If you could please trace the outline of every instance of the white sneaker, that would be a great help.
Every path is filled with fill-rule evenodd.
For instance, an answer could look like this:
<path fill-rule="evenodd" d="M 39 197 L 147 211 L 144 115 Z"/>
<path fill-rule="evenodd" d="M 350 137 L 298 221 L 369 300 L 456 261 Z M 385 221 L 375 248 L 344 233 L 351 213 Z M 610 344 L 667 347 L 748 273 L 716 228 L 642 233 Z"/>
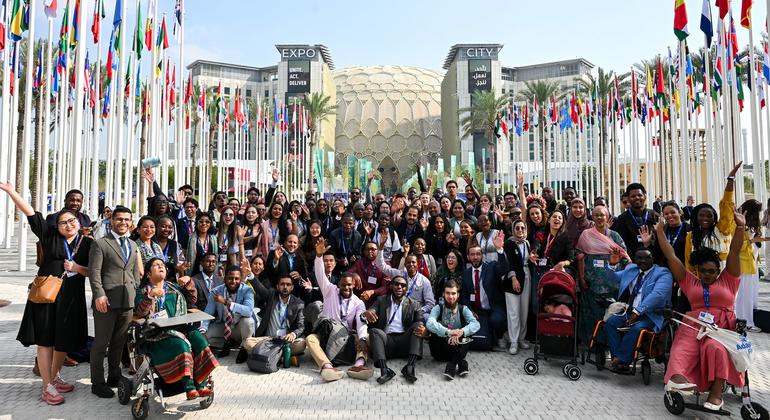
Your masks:
<path fill-rule="evenodd" d="M 518 343 L 519 350 L 520 349 L 527 350 L 531 348 L 531 345 L 528 343 L 524 341 L 522 341 Z"/>
<path fill-rule="evenodd" d="M 509 354 L 514 355 L 516 355 L 518 352 L 518 348 L 515 346 L 511 346 L 508 350 Z"/>
<path fill-rule="evenodd" d="M 762 331 L 763 330 L 758 327 L 754 326 L 747 326 L 745 330 L 746 332 L 753 333 L 761 333 Z"/>

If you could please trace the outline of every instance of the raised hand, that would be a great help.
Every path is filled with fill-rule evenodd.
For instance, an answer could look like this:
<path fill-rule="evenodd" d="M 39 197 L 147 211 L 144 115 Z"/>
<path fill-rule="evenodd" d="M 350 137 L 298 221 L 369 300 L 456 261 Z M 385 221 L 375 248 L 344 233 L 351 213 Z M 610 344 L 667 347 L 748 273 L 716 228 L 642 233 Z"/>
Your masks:
<path fill-rule="evenodd" d="M 473 184 L 473 179 L 471 178 L 469 173 L 463 173 L 462 176 L 462 177 L 468 186 Z"/>
<path fill-rule="evenodd" d="M 408 255 L 410 250 L 410 245 L 408 242 L 404 242 L 404 243 L 402 246 L 404 255 Z"/>
<path fill-rule="evenodd" d="M 502 231 L 497 231 L 497 235 L 493 241 L 493 243 L 496 249 L 499 250 L 503 249 L 505 238 L 505 237 Z"/>
<path fill-rule="evenodd" d="M 282 245 L 278 245 L 275 250 L 275 260 L 278 261 L 284 254 L 284 249 Z"/>
<path fill-rule="evenodd" d="M 189 283 L 191 279 L 189 276 L 180 276 L 177 281 L 178 284 L 183 287 Z"/>
<path fill-rule="evenodd" d="M 155 176 L 152 168 L 147 168 L 142 172 L 142 176 L 146 181 L 147 179 L 148 183 L 153 184 L 155 181 Z"/>
<path fill-rule="evenodd" d="M 656 233 L 657 233 L 659 237 L 664 237 L 665 235 L 665 230 L 666 224 L 663 217 L 660 217 L 658 222 L 655 226 Z"/>
<path fill-rule="evenodd" d="M 271 173 L 271 174 L 273 181 L 277 183 L 278 182 L 280 177 L 280 173 L 279 169 L 275 168 L 274 168 Z"/>
<path fill-rule="evenodd" d="M 653 234 L 651 230 L 650 230 L 648 226 L 645 225 L 639 228 L 639 233 L 641 237 L 642 241 L 642 243 L 646 245 L 644 246 L 649 246 L 649 245 L 652 241 Z"/>
<path fill-rule="evenodd" d="M 315 244 L 315 248 L 316 256 L 318 257 L 322 257 L 331 247 L 327 245 L 326 240 L 323 238 L 318 238 L 318 239 Z"/>
<path fill-rule="evenodd" d="M 375 172 L 373 171 L 369 171 L 367 174 L 367 181 L 369 184 L 373 180 L 375 176 Z"/>
<path fill-rule="evenodd" d="M 736 226 L 741 226 L 745 227 L 746 225 L 746 213 L 745 211 L 741 212 L 737 210 L 735 210 L 733 215 Z"/>
<path fill-rule="evenodd" d="M 306 290 L 312 290 L 312 283 L 307 279 L 301 279 L 300 285 Z"/>
<path fill-rule="evenodd" d="M 742 165 L 743 161 L 739 161 L 735 166 L 730 172 L 729 175 L 730 176 L 734 177 Z"/>
<path fill-rule="evenodd" d="M 11 191 L 15 191 L 14 187 L 10 183 L 4 182 L 0 182 L 0 190 L 7 192 L 5 193 L 10 193 Z"/>
<path fill-rule="evenodd" d="M 379 241 L 379 245 L 380 249 L 383 249 L 384 248 L 386 244 L 388 239 L 388 235 L 387 232 L 382 233 L 384 234 L 380 234 Z"/>
<path fill-rule="evenodd" d="M 373 228 L 370 223 L 371 222 L 365 221 L 363 221 L 362 226 L 363 224 L 363 228 L 366 233 L 367 236 L 371 236 L 372 232 L 373 232 Z"/>
<path fill-rule="evenodd" d="M 420 219 L 420 225 L 423 230 L 424 231 L 428 229 L 429 225 L 429 221 L 427 217 L 424 217 Z"/>
<path fill-rule="evenodd" d="M 243 278 L 247 277 L 252 273 L 251 266 L 248 261 L 247 257 L 243 257 L 242 259 L 241 257 L 241 273 Z"/>
<path fill-rule="evenodd" d="M 427 178 L 425 181 L 427 187 L 429 188 L 431 187 L 433 182 L 431 178 Z"/>
<path fill-rule="evenodd" d="M 524 174 L 522 170 L 520 169 L 518 169 L 516 173 L 516 176 L 517 186 L 522 186 L 524 183 Z"/>
<path fill-rule="evenodd" d="M 182 191 L 177 191 L 175 194 L 175 198 L 177 203 L 181 205 L 185 199 L 185 193 Z"/>

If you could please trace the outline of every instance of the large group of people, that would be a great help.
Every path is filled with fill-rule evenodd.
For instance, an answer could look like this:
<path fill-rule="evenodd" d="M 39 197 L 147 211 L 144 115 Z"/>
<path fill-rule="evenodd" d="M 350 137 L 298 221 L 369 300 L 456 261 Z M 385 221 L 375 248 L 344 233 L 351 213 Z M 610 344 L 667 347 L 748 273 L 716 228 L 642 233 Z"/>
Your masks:
<path fill-rule="evenodd" d="M 570 186 L 560 191 L 561 201 L 550 187 L 528 193 L 522 174 L 518 174 L 516 189 L 499 196 L 480 193 L 469 176 L 463 176 L 465 196 L 460 194 L 458 180 L 447 180 L 442 187 L 422 178 L 417 166 L 419 187 L 391 197 L 371 193 L 372 174 L 364 191 L 354 187 L 346 199 L 328 199 L 309 190 L 302 201 L 292 201 L 278 188 L 280 173 L 273 171 L 273 183 L 263 196 L 257 188 L 249 188 L 245 202 L 217 191 L 211 203 L 198 203 L 191 186 L 182 186 L 172 198 L 161 192 L 150 169 L 143 174 L 149 185 L 148 214 L 140 216 L 126 206 L 105 207 L 94 224 L 81 210 L 84 194 L 76 189 L 67 193 L 64 208 L 44 219 L 8 184 L 0 184 L 26 218 L 39 241 L 39 275 L 64 279 L 55 303 L 27 303 L 17 339 L 25 346 L 37 345 L 37 362 L 43 383 L 41 398 L 49 404 L 61 404 L 73 387 L 61 375 L 65 354 L 85 348 L 87 336 L 86 280 L 90 283 L 95 333 L 90 355 L 92 392 L 99 397 L 110 398 L 121 374 L 121 358 L 131 317 L 175 317 L 197 309 L 214 318 L 155 341 L 146 349 L 164 381 L 181 381 L 189 399 L 211 395 L 204 381 L 231 351 L 241 364 L 263 340 L 282 339 L 290 348 L 294 365 L 307 352 L 325 381 L 337 381 L 346 375 L 364 381 L 378 374 L 376 382 L 383 384 L 394 378 L 393 359 L 406 359 L 400 374 L 409 383 L 417 381 L 416 369 L 426 341 L 431 358 L 446 364 L 443 374 L 449 381 L 470 374 L 469 351 L 503 351 L 513 354 L 532 346 L 537 313 L 569 310 L 555 302 L 538 302 L 538 283 L 544 274 L 553 270 L 568 272 L 580 294 L 578 343 L 585 350 L 602 318 L 614 370 L 629 370 L 638 336 L 643 329 L 660 331 L 665 321 L 660 309 L 669 307 L 725 328 L 735 328 L 736 318 L 746 319 L 749 331 L 758 331 L 751 318 L 757 302 L 762 229 L 770 227 L 770 214 L 755 199 L 736 206 L 733 184 L 740 163 L 730 172 L 718 210 L 706 203 L 659 201 L 650 209 L 644 185 L 631 182 L 624 191 L 622 213 L 613 216 L 603 196 L 588 200 Z M 694 331 L 680 327 L 675 337 L 665 377 L 667 389 L 709 391 L 708 408 L 721 408 L 722 383 L 740 385 L 743 380 L 723 346 L 711 339 L 697 340 Z M 622 308 L 606 316 L 610 300 L 622 303 Z"/>

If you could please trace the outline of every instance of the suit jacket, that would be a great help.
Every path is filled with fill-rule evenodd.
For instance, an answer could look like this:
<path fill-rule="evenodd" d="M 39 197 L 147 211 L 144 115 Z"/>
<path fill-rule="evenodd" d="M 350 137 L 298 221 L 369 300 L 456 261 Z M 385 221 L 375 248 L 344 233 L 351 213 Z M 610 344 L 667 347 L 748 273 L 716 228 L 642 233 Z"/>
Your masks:
<path fill-rule="evenodd" d="M 260 337 L 266 335 L 269 324 L 275 308 L 280 298 L 279 292 L 274 289 L 268 289 L 263 286 L 261 282 L 257 281 L 252 283 L 258 300 L 266 301 L 265 311 L 262 316 L 262 321 L 256 329 L 255 336 Z M 287 322 L 287 333 L 294 333 L 297 338 L 303 335 L 305 326 L 304 315 L 304 304 L 301 299 L 291 295 L 289 298 L 287 314 L 286 318 Z"/>
<path fill-rule="evenodd" d="M 514 294 L 520 294 L 521 290 L 517 293 L 513 291 L 511 278 L 515 276 L 523 290 L 524 284 L 526 278 L 525 273 L 525 267 L 531 270 L 530 263 L 528 259 L 529 255 L 522 255 L 521 251 L 517 243 L 512 239 L 508 239 L 504 245 L 504 250 L 509 266 L 509 273 L 501 281 L 501 291 Z M 525 246 L 529 249 L 529 243 Z"/>
<path fill-rule="evenodd" d="M 504 253 L 498 255 L 498 260 L 482 263 L 481 283 L 488 298 L 490 309 L 497 309 L 501 308 L 505 309 L 505 300 L 504 295 L 500 289 L 500 278 L 508 273 L 509 269 L 508 261 Z M 469 267 L 465 269 L 463 278 L 462 297 L 462 304 L 470 308 L 474 308 L 474 302 L 470 299 L 470 295 L 476 293 L 473 276 L 473 268 Z"/>
<path fill-rule="evenodd" d="M 658 214 L 651 209 L 645 209 L 645 212 L 640 221 L 638 217 L 636 221 L 631 215 L 631 210 L 626 211 L 618 215 L 611 229 L 618 233 L 624 241 L 629 256 L 633 257 L 636 250 L 642 246 L 637 237 L 640 225 L 645 224 L 653 231 L 658 219 Z M 657 248 L 657 244 L 653 243 L 653 251 L 656 261 L 663 255 Z M 647 220 L 644 222 L 645 216 Z M 641 224 L 637 224 L 637 220 Z"/>
<path fill-rule="evenodd" d="M 196 308 L 204 312 L 208 303 L 208 299 L 211 291 L 206 284 L 202 272 L 192 277 L 197 293 L 198 298 L 196 304 L 195 303 Z M 219 277 L 214 272 L 212 279 L 212 289 L 215 288 L 223 283 L 223 279 Z"/>
<path fill-rule="evenodd" d="M 329 236 L 331 249 L 337 259 L 337 265 L 335 271 L 339 272 L 347 270 L 350 267 L 342 267 L 342 261 L 346 256 L 349 261 L 351 256 L 361 257 L 361 251 L 363 244 L 363 236 L 354 229 L 352 233 L 352 238 L 347 241 L 344 241 L 343 228 L 341 227 L 331 232 Z"/>
<path fill-rule="evenodd" d="M 254 291 L 247 283 L 240 283 L 235 295 L 230 297 L 233 303 L 232 313 L 233 317 L 233 324 L 237 323 L 241 318 L 252 317 L 256 323 L 254 308 Z M 226 293 L 226 284 L 221 284 L 213 289 L 209 294 L 208 301 L 205 312 L 215 317 L 214 322 L 224 322 L 225 318 L 225 310 L 224 305 L 216 302 L 214 296 L 218 294 L 224 296 Z M 211 320 L 202 321 L 202 329 L 207 330 Z"/>
<path fill-rule="evenodd" d="M 288 253 L 284 252 L 277 265 L 274 266 L 275 251 L 270 251 L 265 264 L 267 277 L 271 280 L 274 287 L 277 285 L 278 280 L 282 277 L 288 277 L 292 271 L 297 271 L 303 280 L 309 278 L 305 260 L 300 254 L 299 249 L 294 255 L 293 269 L 289 263 Z M 323 298 L 317 283 L 313 283 L 313 279 L 310 279 L 313 284 L 313 289 L 307 291 L 301 284 L 301 279 L 293 280 L 294 286 L 292 294 L 297 297 L 301 298 L 305 303 L 322 300 Z"/>
<path fill-rule="evenodd" d="M 405 331 L 409 330 L 411 327 L 415 327 L 423 323 L 423 312 L 420 303 L 408 297 L 404 296 L 400 307 L 402 319 L 402 324 Z M 374 304 L 369 310 L 374 311 L 377 316 L 377 322 L 373 325 L 368 326 L 372 328 L 377 328 L 385 331 L 391 315 L 391 293 L 377 298 Z"/>
<path fill-rule="evenodd" d="M 124 261 L 124 255 L 121 250 L 119 241 L 111 233 L 104 237 L 93 242 L 89 254 L 89 279 L 94 301 L 103 296 L 107 296 L 109 303 L 109 309 L 127 310 L 134 308 L 135 294 L 140 281 L 139 267 L 140 259 L 136 242 L 126 239 L 127 244 L 130 248 L 128 259 Z"/>
<path fill-rule="evenodd" d="M 664 320 L 664 316 L 657 311 L 663 309 L 670 301 L 673 281 L 672 274 L 667 268 L 655 265 L 646 276 L 639 292 L 642 296 L 640 304 L 634 308 L 640 315 L 646 315 L 655 325 L 655 332 L 659 331 L 663 324 Z M 619 284 L 618 300 L 625 292 L 630 293 L 629 287 L 639 274 L 640 270 L 636 264 L 629 264 L 624 270 L 613 273 Z"/>
<path fill-rule="evenodd" d="M 192 224 L 193 235 L 196 227 L 194 221 L 191 221 L 185 216 L 182 217 L 175 220 L 177 238 L 177 242 L 186 250 L 189 242 L 190 234 L 189 228 Z"/>

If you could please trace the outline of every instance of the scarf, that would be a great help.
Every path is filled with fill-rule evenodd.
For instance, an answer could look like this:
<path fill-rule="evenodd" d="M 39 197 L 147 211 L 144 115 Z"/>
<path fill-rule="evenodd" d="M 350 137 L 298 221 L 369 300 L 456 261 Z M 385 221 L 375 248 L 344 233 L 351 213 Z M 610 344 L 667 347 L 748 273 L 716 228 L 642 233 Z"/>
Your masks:
<path fill-rule="evenodd" d="M 589 221 L 585 215 L 580 218 L 576 218 L 571 210 L 566 223 L 566 234 L 570 246 L 574 247 L 577 243 L 581 235 L 581 233 L 592 226 L 592 222 Z M 571 204 L 572 206 L 577 202 L 581 203 L 585 206 L 585 202 L 580 198 L 574 198 Z"/>
<path fill-rule="evenodd" d="M 626 251 L 605 234 L 600 232 L 597 229 L 593 228 L 583 231 L 577 243 L 577 248 L 586 254 L 593 255 L 606 255 L 611 254 L 614 250 L 618 250 L 622 258 L 630 259 Z"/>

